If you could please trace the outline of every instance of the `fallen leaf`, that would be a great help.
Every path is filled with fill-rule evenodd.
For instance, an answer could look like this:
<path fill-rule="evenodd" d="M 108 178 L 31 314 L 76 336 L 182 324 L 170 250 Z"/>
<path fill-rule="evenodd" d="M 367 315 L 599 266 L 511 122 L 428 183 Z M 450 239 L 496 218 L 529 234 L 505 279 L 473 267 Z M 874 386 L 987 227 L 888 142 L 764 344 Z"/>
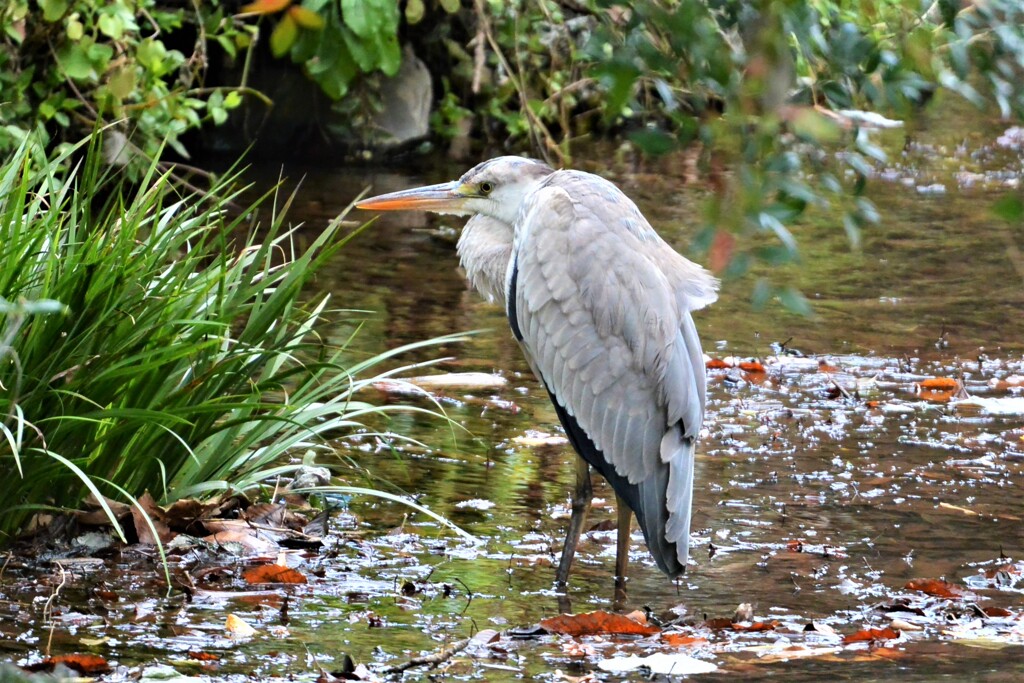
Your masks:
<path fill-rule="evenodd" d="M 958 586 L 939 579 L 917 579 L 909 581 L 904 587 L 906 590 L 915 590 L 936 597 L 956 599 L 966 597 L 966 591 Z"/>
<path fill-rule="evenodd" d="M 707 639 L 697 636 L 686 635 L 678 632 L 661 633 L 661 641 L 673 647 L 683 647 L 708 643 Z"/>
<path fill-rule="evenodd" d="M 278 583 L 293 584 L 303 584 L 307 583 L 307 579 L 303 574 L 296 570 L 288 567 L 276 564 L 264 564 L 247 569 L 243 574 L 245 581 L 250 584 Z"/>
<path fill-rule="evenodd" d="M 749 373 L 765 373 L 766 371 L 763 365 L 757 361 L 746 361 L 738 363 L 738 367 L 742 370 Z"/>
<path fill-rule="evenodd" d="M 540 626 L 550 633 L 562 634 L 575 636 L 616 634 L 617 635 L 651 635 L 662 631 L 659 627 L 622 615 L 601 611 L 575 615 L 561 615 L 541 620 Z"/>
<path fill-rule="evenodd" d="M 917 383 L 919 390 L 943 391 L 956 389 L 959 384 L 956 379 L 944 377 L 923 380 Z"/>
<path fill-rule="evenodd" d="M 239 638 L 246 638 L 254 636 L 257 631 L 250 625 L 242 619 L 234 614 L 228 614 L 225 624 L 225 628 L 230 635 Z"/>
<path fill-rule="evenodd" d="M 887 627 L 880 629 L 865 629 L 843 637 L 843 644 L 848 644 L 857 642 L 878 641 L 883 640 L 898 639 L 901 635 L 899 631 Z"/>
<path fill-rule="evenodd" d="M 706 361 L 706 369 L 727 369 L 730 367 L 726 362 L 721 359 L 716 358 L 712 358 Z"/>
<path fill-rule="evenodd" d="M 192 651 L 187 653 L 188 658 L 197 661 L 207 662 L 218 661 L 222 658 L 220 656 L 212 653 Z"/>
<path fill-rule="evenodd" d="M 167 523 L 165 513 L 156 503 L 149 492 L 145 492 L 138 500 L 138 505 L 131 508 L 131 512 L 139 543 L 146 545 L 155 545 L 169 542 L 174 536 Z"/>
<path fill-rule="evenodd" d="M 599 668 L 605 671 L 616 673 L 623 673 L 635 671 L 641 668 L 647 669 L 654 674 L 681 676 L 715 672 L 718 667 L 713 663 L 697 659 L 685 654 L 673 654 L 657 653 L 646 657 L 639 657 L 635 655 L 601 660 L 598 664 Z"/>
<path fill-rule="evenodd" d="M 30 672 L 52 672 L 57 665 L 63 665 L 83 675 L 92 676 L 103 674 L 110 672 L 111 668 L 106 660 L 98 655 L 86 654 L 71 654 L 47 658 L 37 663 L 24 667 Z"/>

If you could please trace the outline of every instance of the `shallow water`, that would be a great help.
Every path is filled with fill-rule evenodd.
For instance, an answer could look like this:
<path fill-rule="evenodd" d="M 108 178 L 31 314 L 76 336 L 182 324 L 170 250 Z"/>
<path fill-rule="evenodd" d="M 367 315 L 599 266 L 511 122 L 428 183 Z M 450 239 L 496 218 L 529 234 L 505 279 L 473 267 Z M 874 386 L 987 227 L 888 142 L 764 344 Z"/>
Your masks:
<path fill-rule="evenodd" d="M 987 121 L 966 135 L 947 123 L 931 131 L 927 121 L 918 135 L 934 148 L 900 154 L 906 133 L 888 134 L 893 163 L 870 187 L 882 217 L 854 253 L 833 216 L 818 216 L 797 228 L 804 263 L 786 276 L 814 300 L 815 318 L 800 318 L 776 308 L 754 313 L 748 304 L 752 279 L 724 283 L 721 300 L 696 318 L 709 356 L 760 356 L 768 372 L 751 374 L 732 368 L 709 372 L 709 408 L 697 466 L 693 562 L 684 580 L 674 585 L 656 571 L 635 533 L 626 610 L 648 606 L 658 615 L 678 606 L 708 642 L 681 650 L 719 665 L 718 675 L 797 681 L 886 679 L 1012 681 L 1024 676 L 1024 503 L 1024 417 L 922 400 L 914 383 L 930 377 L 961 376 L 969 394 L 1006 399 L 1024 390 L 990 384 L 1024 372 L 1024 280 L 1006 242 L 1024 249 L 1024 233 L 991 218 L 985 208 L 1022 170 L 1020 152 L 993 143 L 1005 126 Z M 551 590 L 576 457 L 567 446 L 531 447 L 514 441 L 531 430 L 558 434 L 557 418 L 512 341 L 503 314 L 468 290 L 457 267 L 453 234 L 437 234 L 456 221 L 422 215 L 384 216 L 343 250 L 315 284 L 348 310 L 324 336 L 341 342 L 357 327 L 356 355 L 457 331 L 482 330 L 466 343 L 416 353 L 407 362 L 448 355 L 437 370 L 496 372 L 510 381 L 500 390 L 443 392 L 438 399 L 463 430 L 421 417 L 397 417 L 387 428 L 426 443 L 427 450 L 356 439 L 339 443 L 340 453 L 481 539 L 472 545 L 394 503 L 357 499 L 327 552 L 292 558 L 311 579 L 308 585 L 241 598 L 214 592 L 247 590 L 230 570 L 221 586 L 204 585 L 193 601 L 161 597 L 155 561 L 140 564 L 134 550 L 67 574 L 17 563 L 4 574 L 0 637 L 10 658 L 36 658 L 51 637 L 41 606 L 62 578 L 66 581 L 53 627 L 53 652 L 94 650 L 121 665 L 111 677 L 129 677 L 155 661 L 209 677 L 316 677 L 319 668 L 336 670 L 344 653 L 372 667 L 394 664 L 480 630 L 529 625 L 568 609 L 578 612 L 613 608 L 614 531 L 591 531 L 583 538 L 567 597 Z M 561 637 L 503 641 L 500 648 L 449 662 L 448 675 L 480 680 L 561 680 L 595 671 L 601 657 L 666 650 L 656 642 L 589 638 L 583 655 Z M 452 178 L 465 169 L 433 158 L 396 170 L 284 169 L 291 178 L 305 175 L 293 215 L 315 231 L 371 184 L 374 194 Z M 605 172 L 632 197 L 667 240 L 685 253 L 706 187 L 683 185 L 681 168 L 672 158 L 629 169 L 619 165 Z M 878 650 L 843 646 L 833 637 L 803 630 L 814 621 L 844 634 L 889 625 L 893 615 L 919 626 Z M 755 620 L 780 622 L 774 631 L 725 634 L 699 627 L 706 617 L 728 617 L 741 602 L 752 603 Z M 946 600 L 904 587 L 910 580 L 941 578 L 974 593 L 970 598 Z M 261 631 L 242 645 L 221 635 L 225 613 L 237 613 Z M 597 502 L 587 526 L 614 520 L 613 496 L 604 482 L 596 482 Z M 216 670 L 183 663 L 189 649 L 221 654 Z M 796 658 L 789 646 L 835 646 L 832 653 Z M 1013 616 L 1002 620 L 980 616 L 970 606 L 1006 608 Z M 281 626 L 281 594 L 289 594 L 288 626 Z M 210 558 L 185 557 L 178 564 L 191 570 Z M 809 358 L 776 354 L 781 342 Z M 45 576 L 32 592 L 19 579 Z M 262 181 L 276 176 L 276 169 L 256 169 Z"/>

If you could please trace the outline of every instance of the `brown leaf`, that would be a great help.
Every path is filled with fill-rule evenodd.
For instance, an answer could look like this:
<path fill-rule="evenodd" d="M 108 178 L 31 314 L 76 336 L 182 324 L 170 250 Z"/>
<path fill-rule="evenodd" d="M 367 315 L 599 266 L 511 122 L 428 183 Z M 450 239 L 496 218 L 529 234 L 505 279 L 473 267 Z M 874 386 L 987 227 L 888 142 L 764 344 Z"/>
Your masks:
<path fill-rule="evenodd" d="M 228 633 L 236 637 L 247 638 L 256 634 L 256 630 L 241 618 L 234 614 L 229 614 L 226 619 L 225 628 Z"/>
<path fill-rule="evenodd" d="M 541 620 L 540 626 L 550 633 L 578 636 L 589 635 L 651 635 L 662 631 L 659 627 L 622 615 L 601 611 L 575 615 L 569 615 L 565 614 Z"/>
<path fill-rule="evenodd" d="M 111 669 L 107 661 L 98 655 L 86 654 L 71 654 L 47 658 L 36 664 L 25 667 L 30 671 L 52 671 L 59 663 L 84 675 L 91 676 L 108 673 Z"/>
<path fill-rule="evenodd" d="M 758 361 L 743 361 L 738 364 L 738 367 L 742 370 L 749 373 L 765 373 L 766 371 L 765 367 Z"/>
<path fill-rule="evenodd" d="M 222 658 L 218 655 L 205 652 L 191 651 L 187 653 L 188 658 L 193 660 L 205 662 L 218 661 Z"/>
<path fill-rule="evenodd" d="M 737 631 L 754 632 L 761 632 L 775 630 L 779 625 L 778 621 L 773 620 L 769 622 L 753 622 L 749 624 L 733 623 L 732 628 Z"/>
<path fill-rule="evenodd" d="M 958 586 L 939 579 L 915 579 L 907 583 L 904 588 L 908 590 L 915 590 L 936 597 L 958 599 L 966 596 L 966 591 Z"/>
<path fill-rule="evenodd" d="M 1012 617 L 1013 613 L 1005 608 L 995 607 L 986 607 L 982 609 L 986 616 L 993 618 L 999 618 Z"/>
<path fill-rule="evenodd" d="M 661 641 L 673 647 L 680 647 L 704 644 L 708 642 L 707 639 L 697 636 L 686 635 L 678 632 L 661 633 Z"/>
<path fill-rule="evenodd" d="M 900 632 L 887 627 L 880 629 L 865 629 L 843 637 L 843 643 L 848 644 L 857 642 L 878 641 L 883 640 L 898 639 L 900 636 Z"/>
<path fill-rule="evenodd" d="M 949 390 L 956 389 L 958 385 L 958 381 L 956 379 L 944 377 L 926 379 L 916 383 L 920 390 L 944 391 Z"/>
<path fill-rule="evenodd" d="M 168 543 L 174 536 L 166 522 L 166 516 L 164 512 L 156 503 L 148 491 L 138 498 L 138 506 L 132 506 L 131 511 L 136 531 L 140 544 L 149 545 L 157 545 L 157 539 L 162 543 Z M 157 536 L 153 534 L 154 528 Z"/>
<path fill-rule="evenodd" d="M 250 584 L 276 583 L 297 584 L 306 584 L 307 580 L 305 576 L 297 570 L 284 566 L 276 564 L 266 564 L 249 568 L 243 574 L 243 578 Z"/>

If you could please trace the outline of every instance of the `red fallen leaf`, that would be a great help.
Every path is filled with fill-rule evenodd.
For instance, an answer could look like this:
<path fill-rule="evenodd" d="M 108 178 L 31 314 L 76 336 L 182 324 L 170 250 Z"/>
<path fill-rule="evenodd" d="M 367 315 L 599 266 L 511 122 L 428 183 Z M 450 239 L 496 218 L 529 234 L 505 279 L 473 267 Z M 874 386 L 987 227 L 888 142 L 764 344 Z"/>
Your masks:
<path fill-rule="evenodd" d="M 823 360 L 820 360 L 818 364 L 818 371 L 825 373 L 837 373 L 841 371 L 838 367 L 830 365 Z"/>
<path fill-rule="evenodd" d="M 774 620 L 770 622 L 753 622 L 748 625 L 737 623 L 732 624 L 732 628 L 737 631 L 752 632 L 761 632 L 773 630 L 779 626 L 779 622 Z"/>
<path fill-rule="evenodd" d="M 706 362 L 706 369 L 727 369 L 730 367 L 726 362 L 721 359 L 716 358 L 712 358 Z"/>
<path fill-rule="evenodd" d="M 843 644 L 858 642 L 875 641 L 897 639 L 900 637 L 900 632 L 891 628 L 886 627 L 881 629 L 865 629 L 843 637 Z"/>
<path fill-rule="evenodd" d="M 742 370 L 749 373 L 765 373 L 766 371 L 764 367 L 760 362 L 754 361 L 739 362 L 738 367 Z"/>
<path fill-rule="evenodd" d="M 611 613 L 603 611 L 573 615 L 564 614 L 541 620 L 540 626 L 550 633 L 575 636 L 592 635 L 650 635 L 661 632 L 660 628 L 630 616 Z"/>
<path fill-rule="evenodd" d="M 52 671 L 59 663 L 82 674 L 90 676 L 108 673 L 111 669 L 107 661 L 100 656 L 89 654 L 72 654 L 48 658 L 24 668 L 33 672 Z"/>
<path fill-rule="evenodd" d="M 275 564 L 266 564 L 247 569 L 243 574 L 243 578 L 250 584 L 277 583 L 302 584 L 308 583 L 306 577 L 301 573 L 291 568 Z"/>
<path fill-rule="evenodd" d="M 937 579 L 915 579 L 907 583 L 904 587 L 906 589 L 919 591 L 931 596 L 945 598 L 961 598 L 965 597 L 965 591 L 956 585 Z"/>
<path fill-rule="evenodd" d="M 981 610 L 989 617 L 997 618 L 1012 617 L 1013 613 L 1003 608 L 997 607 L 986 607 Z"/>
<path fill-rule="evenodd" d="M 187 653 L 188 658 L 193 660 L 205 662 L 218 661 L 222 658 L 215 654 L 204 652 L 191 651 Z"/>
<path fill-rule="evenodd" d="M 671 646 L 679 647 L 704 644 L 708 642 L 707 639 L 697 636 L 691 636 L 676 632 L 661 633 L 661 641 Z"/>
<path fill-rule="evenodd" d="M 798 553 L 803 552 L 803 545 L 802 541 L 794 539 L 787 542 L 787 551 L 794 552 Z"/>
<path fill-rule="evenodd" d="M 916 383 L 920 390 L 929 390 L 933 391 L 944 390 L 952 390 L 958 388 L 958 382 L 956 379 L 944 377 L 926 379 Z"/>
<path fill-rule="evenodd" d="M 865 405 L 869 408 L 875 408 L 879 407 L 880 403 L 880 401 L 876 400 L 870 400 L 865 403 Z"/>

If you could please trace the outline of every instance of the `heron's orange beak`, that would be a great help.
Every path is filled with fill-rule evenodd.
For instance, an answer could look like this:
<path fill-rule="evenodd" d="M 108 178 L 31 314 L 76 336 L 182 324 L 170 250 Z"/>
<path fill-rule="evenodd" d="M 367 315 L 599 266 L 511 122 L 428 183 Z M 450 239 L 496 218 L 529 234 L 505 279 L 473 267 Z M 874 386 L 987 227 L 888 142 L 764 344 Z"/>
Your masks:
<path fill-rule="evenodd" d="M 460 184 L 457 180 L 451 182 L 406 190 L 386 194 L 362 200 L 356 203 L 356 208 L 367 210 L 385 211 L 400 210 L 418 210 L 442 212 L 448 212 L 457 211 L 467 197 L 458 192 Z"/>

